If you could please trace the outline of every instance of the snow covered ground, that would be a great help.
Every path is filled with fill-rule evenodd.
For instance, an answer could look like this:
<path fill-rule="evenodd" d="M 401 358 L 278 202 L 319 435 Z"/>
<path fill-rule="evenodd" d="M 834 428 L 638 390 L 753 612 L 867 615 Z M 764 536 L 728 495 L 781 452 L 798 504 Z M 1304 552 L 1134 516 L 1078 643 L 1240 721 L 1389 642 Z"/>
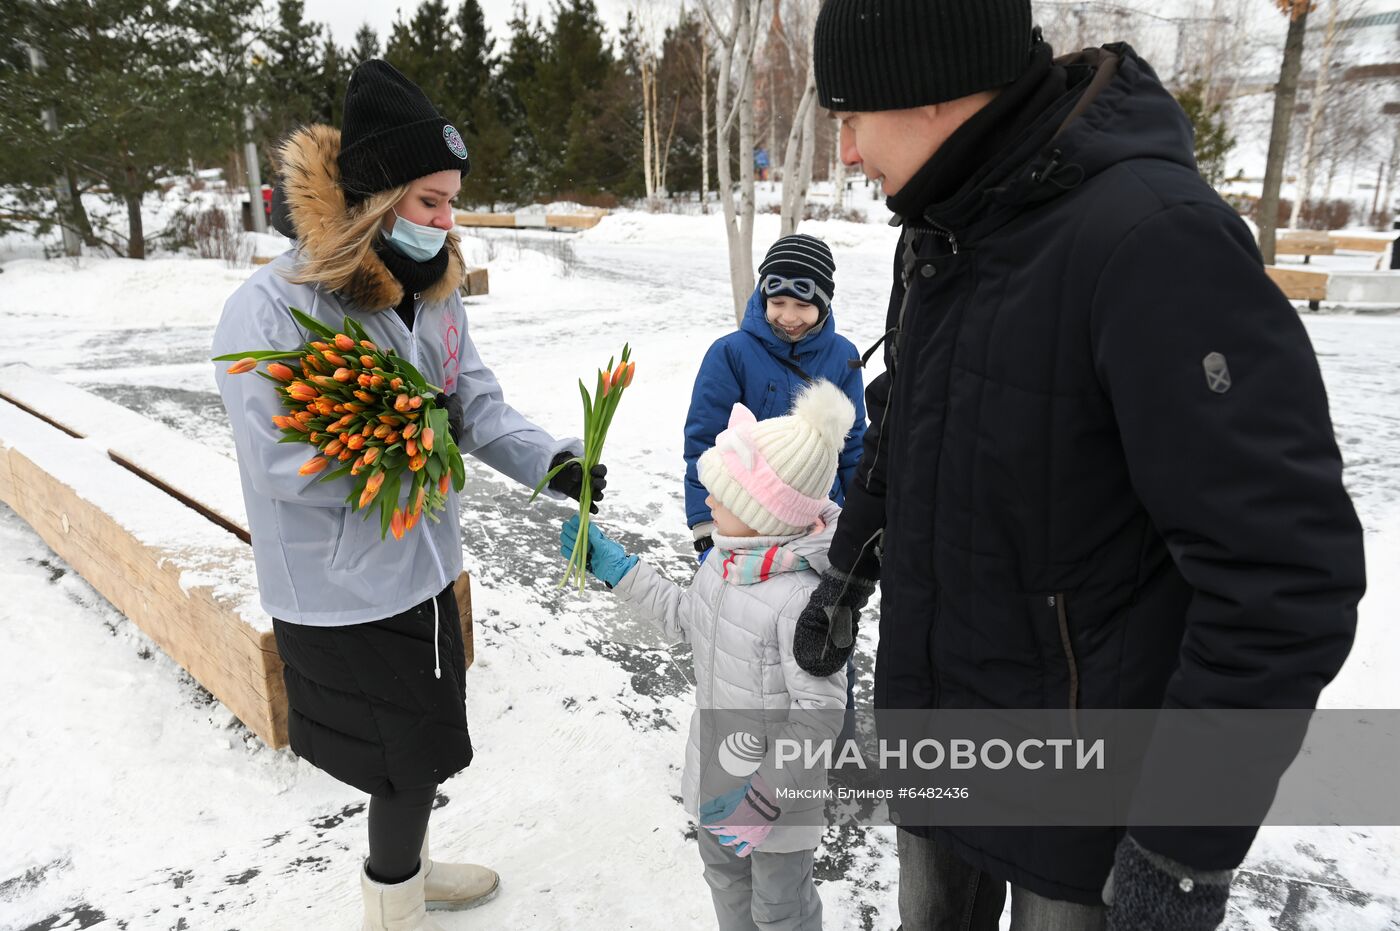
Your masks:
<path fill-rule="evenodd" d="M 282 751 L 270 751 L 55 556 L 14 513 L 0 504 L 0 687 L 0 805 L 0 928 L 287 929 L 354 928 L 365 826 L 364 798 Z M 568 509 L 550 502 L 527 507 L 528 493 L 470 460 L 463 531 L 476 608 L 477 662 L 469 677 L 469 714 L 477 756 L 471 768 L 442 786 L 433 844 L 443 856 L 489 862 L 504 876 L 499 899 L 475 911 L 439 918 L 446 929 L 688 929 L 714 926 L 690 823 L 679 803 L 679 770 L 689 703 L 690 660 L 599 590 L 582 595 L 558 591 L 557 527 Z M 733 326 L 721 218 L 622 213 L 577 236 L 492 231 L 465 237 L 470 260 L 490 265 L 491 293 L 469 307 L 473 336 L 515 405 L 555 433 L 575 432 L 580 418 L 574 380 L 631 342 L 639 374 L 609 438 L 606 525 L 629 547 L 682 580 L 692 565 L 680 496 L 681 429 L 693 374 L 708 344 Z M 226 297 L 251 272 L 211 260 L 10 260 L 0 275 L 0 363 L 22 360 L 173 426 L 231 455 L 231 441 L 207 360 L 211 331 Z M 1356 650 L 1324 701 L 1331 707 L 1400 707 L 1400 635 L 1392 623 L 1400 598 L 1400 317 L 1333 313 L 1305 317 L 1326 374 L 1352 492 L 1366 527 L 1371 580 Z M 1400 929 L 1400 830 L 1393 828 L 1267 828 L 1237 880 L 1230 929 Z M 817 868 L 830 929 L 897 927 L 892 830 L 831 829 Z M 804 223 L 831 243 L 838 260 L 836 311 L 840 329 L 863 347 L 881 333 L 894 233 L 880 224 Z M 861 629 L 858 698 L 869 701 L 875 624 Z M 763 215 L 755 239 L 759 253 L 777 234 L 778 217 Z"/>

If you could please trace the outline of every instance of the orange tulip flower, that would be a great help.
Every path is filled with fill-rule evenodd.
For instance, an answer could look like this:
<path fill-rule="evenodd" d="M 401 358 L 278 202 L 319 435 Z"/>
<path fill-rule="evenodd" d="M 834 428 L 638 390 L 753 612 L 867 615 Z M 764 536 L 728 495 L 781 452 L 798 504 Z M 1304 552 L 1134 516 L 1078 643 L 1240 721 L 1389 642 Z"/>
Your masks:
<path fill-rule="evenodd" d="M 243 374 L 256 368 L 258 363 L 256 359 L 251 357 L 247 357 L 239 361 L 227 369 L 227 373 L 232 375 Z"/>
<path fill-rule="evenodd" d="M 305 463 L 299 470 L 299 474 L 306 476 L 312 475 L 324 470 L 329 463 L 328 459 L 322 456 L 316 456 Z"/>

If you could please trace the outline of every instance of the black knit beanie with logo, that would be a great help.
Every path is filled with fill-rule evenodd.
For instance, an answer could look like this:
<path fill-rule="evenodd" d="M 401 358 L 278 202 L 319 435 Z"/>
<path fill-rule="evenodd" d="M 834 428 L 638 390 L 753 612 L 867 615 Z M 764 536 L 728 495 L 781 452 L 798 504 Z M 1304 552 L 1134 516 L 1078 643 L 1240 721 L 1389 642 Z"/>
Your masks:
<path fill-rule="evenodd" d="M 806 234 L 793 234 L 779 239 L 769 249 L 759 267 L 759 284 L 765 297 L 788 295 L 816 306 L 819 311 L 819 322 L 825 320 L 830 311 L 830 305 L 835 286 L 834 281 L 835 267 L 833 253 L 824 241 Z M 771 292 L 764 284 L 770 275 L 790 280 L 809 280 L 815 284 L 816 292 L 801 293 L 790 286 L 777 286 Z"/>
<path fill-rule="evenodd" d="M 443 170 L 460 170 L 464 175 L 471 170 L 467 149 L 461 134 L 437 110 L 421 89 L 388 63 L 373 58 L 360 64 L 351 75 L 345 99 L 338 163 L 347 203 L 355 205 L 374 194 Z"/>
<path fill-rule="evenodd" d="M 816 25 L 813 54 L 820 104 L 835 111 L 864 112 L 915 108 L 953 100 L 1013 83 L 1028 67 L 1032 40 L 1031 0 L 825 0 Z"/>

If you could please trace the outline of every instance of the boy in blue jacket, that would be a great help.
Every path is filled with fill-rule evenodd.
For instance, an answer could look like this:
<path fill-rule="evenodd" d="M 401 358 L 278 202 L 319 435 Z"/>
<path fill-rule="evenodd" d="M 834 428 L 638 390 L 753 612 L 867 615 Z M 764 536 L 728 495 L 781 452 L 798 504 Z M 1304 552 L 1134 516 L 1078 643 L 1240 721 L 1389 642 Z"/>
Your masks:
<path fill-rule="evenodd" d="M 761 420 L 786 415 L 797 392 L 819 378 L 840 386 L 856 408 L 854 424 L 838 460 L 838 471 L 829 497 L 841 505 L 861 454 L 866 423 L 862 371 L 847 364 L 859 356 L 851 341 L 837 334 L 831 308 L 835 267 L 831 250 L 823 241 L 807 234 L 795 234 L 775 241 L 759 267 L 759 284 L 751 297 L 740 329 L 717 340 L 706 354 L 696 379 L 685 430 L 685 505 L 698 556 L 703 561 L 712 545 L 713 520 L 696 470 L 700 455 L 714 445 L 717 435 L 725 429 L 732 406 L 741 403 Z"/>

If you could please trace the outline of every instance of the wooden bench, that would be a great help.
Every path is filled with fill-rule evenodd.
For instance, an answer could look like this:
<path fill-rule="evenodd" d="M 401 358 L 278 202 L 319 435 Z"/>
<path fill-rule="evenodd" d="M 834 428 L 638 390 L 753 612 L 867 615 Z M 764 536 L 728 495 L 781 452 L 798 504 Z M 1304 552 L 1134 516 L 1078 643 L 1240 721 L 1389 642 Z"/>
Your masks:
<path fill-rule="evenodd" d="M 287 745 L 287 704 L 271 620 L 261 608 L 236 462 L 165 426 L 23 364 L 0 367 L 0 498 L 16 511 L 56 553 L 271 747 Z M 467 663 L 473 663 L 470 580 L 464 572 L 455 583 Z"/>
<path fill-rule="evenodd" d="M 1328 234 L 1337 250 L 1381 254 L 1388 253 L 1396 238 L 1400 236 L 1400 231 L 1373 236 L 1366 235 L 1354 232 L 1341 232 L 1335 231 Z"/>
<path fill-rule="evenodd" d="M 1400 235 L 1400 231 L 1381 233 L 1369 233 L 1362 231 L 1335 231 L 1330 234 L 1337 251 L 1369 254 L 1377 256 L 1373 267 L 1378 271 L 1382 269 L 1395 240 Z"/>
<path fill-rule="evenodd" d="M 1382 304 L 1400 308 L 1400 271 L 1306 270 L 1296 267 L 1265 266 L 1266 272 L 1290 300 L 1308 301 L 1310 309 L 1317 310 L 1323 300 L 1336 303 L 1361 303 Z"/>
<path fill-rule="evenodd" d="M 575 231 L 596 227 L 607 214 L 604 209 L 581 214 L 551 214 L 532 212 L 521 212 L 509 214 L 462 212 L 455 214 L 455 220 L 458 226 L 483 228 L 546 229 L 560 231 Z"/>
<path fill-rule="evenodd" d="M 461 294 L 465 297 L 482 296 L 489 294 L 489 277 L 487 269 L 474 267 L 466 269 L 466 274 L 460 289 Z M 275 260 L 277 256 L 252 256 L 251 264 L 257 266 L 265 265 Z"/>
<path fill-rule="evenodd" d="M 1265 271 L 1288 299 L 1308 301 L 1310 309 L 1317 310 L 1320 306 L 1320 302 L 1328 298 L 1328 289 L 1329 275 L 1326 271 L 1306 270 L 1297 267 L 1265 266 Z"/>
<path fill-rule="evenodd" d="M 1334 302 L 1383 304 L 1400 307 L 1400 271 L 1333 271 L 1329 278 L 1327 299 Z"/>
<path fill-rule="evenodd" d="M 1276 239 L 1276 255 L 1303 255 L 1305 264 L 1309 264 L 1312 255 L 1334 255 L 1338 247 L 1329 234 L 1322 231 L 1298 230 L 1280 231 Z"/>

